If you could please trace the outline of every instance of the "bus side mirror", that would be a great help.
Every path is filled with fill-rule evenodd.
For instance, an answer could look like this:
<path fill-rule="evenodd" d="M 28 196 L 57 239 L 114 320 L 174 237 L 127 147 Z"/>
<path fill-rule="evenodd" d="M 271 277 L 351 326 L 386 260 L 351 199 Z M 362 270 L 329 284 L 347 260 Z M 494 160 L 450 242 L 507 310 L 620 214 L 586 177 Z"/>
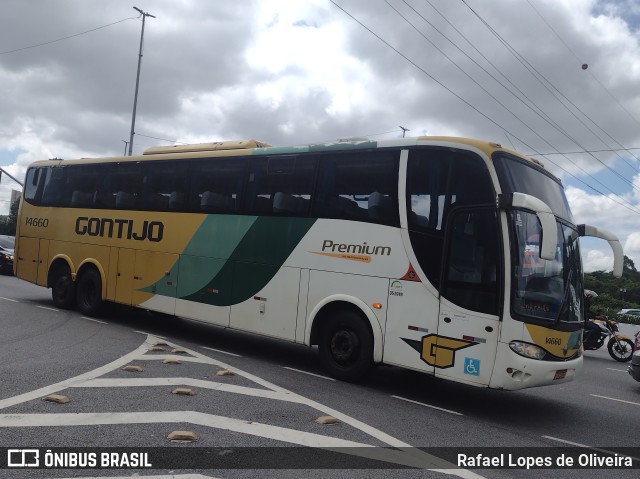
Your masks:
<path fill-rule="evenodd" d="M 539 255 L 542 260 L 552 260 L 556 257 L 557 239 L 557 229 L 555 217 L 550 207 L 543 201 L 531 195 L 515 192 L 517 193 L 499 195 L 497 202 L 498 207 L 504 209 L 513 208 L 529 210 L 535 213 L 539 220 L 542 228 L 542 240 Z"/>
<path fill-rule="evenodd" d="M 623 269 L 623 261 L 624 257 L 622 248 L 619 239 L 607 230 L 584 224 L 578 225 L 579 236 L 582 237 L 588 236 L 595 237 L 606 240 L 609 244 L 613 251 L 614 257 L 613 275 L 616 277 L 621 277 Z"/>

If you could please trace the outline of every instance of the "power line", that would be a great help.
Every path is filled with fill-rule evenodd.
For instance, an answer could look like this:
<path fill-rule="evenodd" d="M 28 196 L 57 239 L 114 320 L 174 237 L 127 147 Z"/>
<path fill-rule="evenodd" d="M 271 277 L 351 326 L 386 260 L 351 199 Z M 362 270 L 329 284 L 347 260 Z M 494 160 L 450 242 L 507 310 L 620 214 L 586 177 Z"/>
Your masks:
<path fill-rule="evenodd" d="M 553 97 L 554 96 L 565 109 L 606 146 L 611 147 L 563 102 L 549 87 L 549 86 L 593 124 L 615 141 L 615 140 L 564 94 L 549 80 L 541 73 L 514 48 L 481 16 L 464 0 L 462 2 L 485 26 L 505 47 Z M 593 154 L 588 154 L 594 159 L 608 169 L 622 180 L 628 183 L 636 190 L 640 190 L 624 176 L 607 165 Z M 567 138 L 586 151 L 586 148 L 575 139 L 567 134 Z M 633 166 L 629 165 L 623 157 L 617 155 L 630 166 L 635 170 Z"/>
<path fill-rule="evenodd" d="M 51 44 L 83 35 L 102 29 L 124 22 L 124 21 L 137 19 L 139 17 L 130 17 L 119 20 L 115 22 L 100 26 L 92 29 L 60 38 L 53 40 L 12 50 L 1 52 L 0 51 L 0 55 L 10 54 Z"/>
<path fill-rule="evenodd" d="M 582 66 L 582 62 L 576 53 L 564 40 L 540 12 L 531 2 L 530 0 L 526 0 L 527 2 L 536 13 L 567 49 Z M 598 84 L 612 97 L 621 109 L 625 111 L 628 115 L 636 124 L 640 126 L 640 121 L 633 115 L 628 110 L 598 78 L 592 71 L 587 69 L 587 71 Z"/>
<path fill-rule="evenodd" d="M 189 144 L 178 140 L 174 140 L 157 137 L 146 135 L 136 132 L 136 136 L 140 136 L 161 141 L 164 141 L 176 144 Z"/>
<path fill-rule="evenodd" d="M 401 18 L 413 28 L 427 41 L 465 75 L 508 113 L 525 126 L 535 135 L 548 145 L 554 147 L 548 141 L 528 124 L 518 116 L 501 101 L 484 87 L 474 78 L 428 38 L 398 10 L 386 0 L 388 6 L 394 10 Z M 485 69 L 463 51 L 452 41 L 436 28 L 423 16 L 404 0 L 403 1 L 415 13 L 437 31 L 477 65 L 481 67 L 483 70 L 520 101 L 523 101 L 514 94 Z M 565 155 L 565 158 L 586 175 L 591 177 L 595 181 L 614 195 L 619 196 L 610 188 L 601 181 L 591 175 Z M 560 128 L 557 129 L 570 139 L 572 139 L 570 135 Z M 637 188 L 630 181 L 626 180 L 632 187 Z M 580 144 L 573 140 L 579 146 Z"/>
<path fill-rule="evenodd" d="M 331 3 L 374 36 L 385 45 L 443 88 L 449 92 L 465 104 L 487 120 L 504 131 L 508 133 L 519 141 L 529 149 L 536 151 L 534 148 L 498 122 L 481 111 L 476 107 L 421 67 L 371 29 L 333 0 L 330 0 Z M 547 160 L 586 186 L 599 194 L 606 196 L 605 194 L 578 178 L 561 166 L 551 160 Z M 616 200 L 610 197 L 606 197 L 611 200 L 637 214 L 640 214 L 640 212 L 629 205 Z M 600 183 L 597 179 L 585 172 L 589 176 L 596 181 Z M 580 169 L 580 166 L 574 165 Z"/>

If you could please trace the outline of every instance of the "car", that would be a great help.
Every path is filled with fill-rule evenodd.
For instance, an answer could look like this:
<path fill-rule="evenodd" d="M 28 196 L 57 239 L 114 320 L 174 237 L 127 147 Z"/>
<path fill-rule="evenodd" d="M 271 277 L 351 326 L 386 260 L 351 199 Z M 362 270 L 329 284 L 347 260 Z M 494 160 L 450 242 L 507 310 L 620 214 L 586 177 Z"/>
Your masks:
<path fill-rule="evenodd" d="M 15 248 L 15 237 L 11 236 L 4 235 L 0 235 L 0 272 L 3 274 L 13 274 L 14 246 Z"/>
<path fill-rule="evenodd" d="M 640 382 L 640 348 L 633 352 L 631 363 L 628 368 L 628 372 L 635 380 Z"/>
<path fill-rule="evenodd" d="M 621 315 L 627 315 L 640 316 L 640 309 L 622 309 L 616 314 Z"/>

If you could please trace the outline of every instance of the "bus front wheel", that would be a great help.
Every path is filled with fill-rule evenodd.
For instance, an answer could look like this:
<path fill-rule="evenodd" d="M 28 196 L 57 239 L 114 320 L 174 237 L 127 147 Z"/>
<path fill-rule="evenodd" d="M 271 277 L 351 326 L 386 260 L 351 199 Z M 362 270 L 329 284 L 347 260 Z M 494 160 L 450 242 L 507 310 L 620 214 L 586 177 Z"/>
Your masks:
<path fill-rule="evenodd" d="M 330 315 L 322 327 L 319 340 L 319 354 L 321 363 L 324 369 L 334 378 L 350 382 L 356 382 L 364 379 L 373 366 L 373 338 L 371 332 L 361 316 L 352 311 L 342 310 Z"/>
<path fill-rule="evenodd" d="M 74 306 L 76 298 L 76 285 L 73 281 L 69 267 L 65 264 L 57 267 L 53 273 L 51 285 L 52 291 L 52 298 L 56 307 L 63 309 L 69 309 Z"/>
<path fill-rule="evenodd" d="M 82 313 L 89 316 L 97 316 L 101 311 L 103 306 L 101 276 L 97 270 L 91 268 L 82 273 L 78 281 L 77 290 L 77 302 L 78 310 Z"/>

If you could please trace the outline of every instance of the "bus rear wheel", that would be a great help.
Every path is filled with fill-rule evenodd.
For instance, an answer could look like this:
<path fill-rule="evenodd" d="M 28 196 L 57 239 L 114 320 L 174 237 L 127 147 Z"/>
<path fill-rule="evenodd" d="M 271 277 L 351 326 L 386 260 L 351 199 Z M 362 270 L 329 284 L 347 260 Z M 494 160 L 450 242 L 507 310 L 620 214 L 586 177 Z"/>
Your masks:
<path fill-rule="evenodd" d="M 82 273 L 78 281 L 77 290 L 77 306 L 79 311 L 84 314 L 90 316 L 95 316 L 99 315 L 103 307 L 102 292 L 102 283 L 100 273 L 96 270 L 92 268 Z"/>
<path fill-rule="evenodd" d="M 70 268 L 66 264 L 57 267 L 52 275 L 51 287 L 52 289 L 52 298 L 56 307 L 63 309 L 70 309 L 74 306 L 76 298 L 76 285 L 72 279 Z"/>
<path fill-rule="evenodd" d="M 357 382 L 364 379 L 373 366 L 373 338 L 368 326 L 360 315 L 352 311 L 342 310 L 335 313 L 327 319 L 321 330 L 319 341 L 319 354 L 321 363 L 324 369 L 334 378 L 350 382 Z"/>

